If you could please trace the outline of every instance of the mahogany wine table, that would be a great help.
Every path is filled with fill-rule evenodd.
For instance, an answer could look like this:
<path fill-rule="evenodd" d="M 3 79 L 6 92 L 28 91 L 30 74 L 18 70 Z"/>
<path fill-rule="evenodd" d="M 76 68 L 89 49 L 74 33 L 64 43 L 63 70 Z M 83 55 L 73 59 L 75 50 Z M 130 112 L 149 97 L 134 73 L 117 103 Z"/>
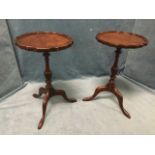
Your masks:
<path fill-rule="evenodd" d="M 94 99 L 99 93 L 104 91 L 108 91 L 112 93 L 117 97 L 121 110 L 123 113 L 127 118 L 131 118 L 130 114 L 127 112 L 123 106 L 123 97 L 115 85 L 115 79 L 117 74 L 118 68 L 118 63 L 122 48 L 139 48 L 147 45 L 148 43 L 147 39 L 142 36 L 135 34 L 126 32 L 122 32 L 108 31 L 110 32 L 105 32 L 99 33 L 96 37 L 97 40 L 101 43 L 106 45 L 111 46 L 116 48 L 115 53 L 115 58 L 114 63 L 111 69 L 111 74 L 109 82 L 105 85 L 104 85 L 97 87 L 93 95 L 89 97 L 84 98 L 83 100 L 85 101 L 89 101 Z"/>
<path fill-rule="evenodd" d="M 45 61 L 45 69 L 44 73 L 46 81 L 46 86 L 39 89 L 39 93 L 37 94 L 33 94 L 34 97 L 37 98 L 41 97 L 44 93 L 42 109 L 42 117 L 39 123 L 38 128 L 39 129 L 41 129 L 44 123 L 46 110 L 49 98 L 54 96 L 59 95 L 63 96 L 65 100 L 66 100 L 69 102 L 76 102 L 76 100 L 72 98 L 68 98 L 64 90 L 56 90 L 52 85 L 51 80 L 52 74 L 49 63 L 49 59 L 50 53 L 48 52 L 54 52 L 70 47 L 73 43 L 73 41 L 69 36 L 62 34 L 50 32 L 34 32 L 32 33 L 27 33 L 20 36 L 16 37 L 16 45 L 19 47 L 28 51 L 32 51 L 40 53 L 42 53 L 44 57 Z"/>

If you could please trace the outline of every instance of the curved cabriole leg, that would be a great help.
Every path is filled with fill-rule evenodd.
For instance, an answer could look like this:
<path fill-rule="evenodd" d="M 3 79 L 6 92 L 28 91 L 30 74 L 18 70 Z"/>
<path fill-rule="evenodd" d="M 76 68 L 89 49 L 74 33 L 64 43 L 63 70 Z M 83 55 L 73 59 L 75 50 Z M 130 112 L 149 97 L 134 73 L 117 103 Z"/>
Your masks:
<path fill-rule="evenodd" d="M 46 89 L 42 87 L 40 88 L 39 89 L 39 90 L 38 94 L 33 94 L 33 97 L 37 98 L 41 97 L 41 95 L 46 93 Z"/>
<path fill-rule="evenodd" d="M 100 86 L 98 87 L 97 87 L 93 95 L 88 97 L 86 97 L 82 100 L 85 101 L 90 101 L 94 99 L 100 92 L 107 91 L 107 87 L 105 86 Z"/>
<path fill-rule="evenodd" d="M 43 125 L 45 120 L 46 110 L 49 98 L 53 96 L 60 95 L 69 102 L 76 102 L 76 100 L 72 98 L 68 98 L 64 90 L 55 90 L 52 85 L 52 74 L 49 64 L 49 55 L 51 54 L 47 53 L 43 53 L 43 55 L 45 59 L 45 70 L 44 72 L 46 85 L 45 88 L 42 88 L 42 86 L 39 90 L 39 94 L 34 94 L 33 96 L 38 98 L 39 97 L 43 94 L 45 94 L 43 103 L 42 108 L 42 117 L 38 125 L 38 129 L 41 129 Z"/>
<path fill-rule="evenodd" d="M 131 117 L 129 113 L 127 111 L 123 106 L 123 97 L 117 88 L 114 88 L 112 91 L 113 94 L 117 97 L 119 104 L 121 110 L 126 117 L 130 119 Z"/>
<path fill-rule="evenodd" d="M 41 129 L 43 125 L 45 120 L 46 110 L 48 102 L 48 101 L 50 97 L 49 93 L 47 93 L 46 95 L 45 93 L 44 100 L 42 106 L 42 117 L 38 125 L 38 129 Z"/>
<path fill-rule="evenodd" d="M 63 97 L 65 100 L 72 103 L 77 101 L 77 100 L 73 98 L 69 98 L 66 94 L 64 90 L 55 90 L 53 96 L 59 95 Z"/>
<path fill-rule="evenodd" d="M 120 92 L 119 92 L 115 86 L 115 81 L 118 69 L 118 63 L 121 52 L 121 48 L 117 48 L 115 52 L 115 59 L 111 69 L 111 74 L 109 82 L 104 86 L 98 87 L 96 89 L 93 95 L 89 97 L 84 98 L 83 101 L 89 101 L 94 99 L 100 92 L 107 91 L 112 93 L 117 97 L 121 110 L 123 113 L 127 118 L 131 118 L 130 114 L 127 112 L 123 106 L 123 97 Z"/>

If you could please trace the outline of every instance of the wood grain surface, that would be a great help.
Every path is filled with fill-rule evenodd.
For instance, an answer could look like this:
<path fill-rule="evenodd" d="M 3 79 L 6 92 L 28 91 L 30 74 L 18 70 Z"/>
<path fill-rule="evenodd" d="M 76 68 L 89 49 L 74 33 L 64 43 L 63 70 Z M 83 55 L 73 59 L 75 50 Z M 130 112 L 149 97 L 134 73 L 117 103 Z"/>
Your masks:
<path fill-rule="evenodd" d="M 120 32 L 114 31 L 110 31 L 108 32 L 102 32 L 98 34 L 97 33 L 96 39 L 100 42 L 109 46 L 112 46 L 118 48 L 139 48 L 147 45 L 148 44 L 148 40 L 144 37 L 140 35 L 135 34 L 127 32 Z"/>
<path fill-rule="evenodd" d="M 15 41 L 17 46 L 23 49 L 31 51 L 42 52 L 47 52 L 58 51 L 66 48 L 72 45 L 73 43 L 73 39 L 68 36 L 67 35 L 54 32 L 33 32 L 31 33 L 27 33 L 17 37 Z"/>

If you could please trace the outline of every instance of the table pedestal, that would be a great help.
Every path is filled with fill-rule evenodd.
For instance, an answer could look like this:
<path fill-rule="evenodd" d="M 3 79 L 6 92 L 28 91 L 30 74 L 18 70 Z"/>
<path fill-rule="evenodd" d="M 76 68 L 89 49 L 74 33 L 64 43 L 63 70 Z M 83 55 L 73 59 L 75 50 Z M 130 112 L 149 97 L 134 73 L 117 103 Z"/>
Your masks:
<path fill-rule="evenodd" d="M 108 91 L 112 93 L 117 97 L 121 110 L 126 117 L 131 118 L 130 114 L 127 112 L 123 106 L 123 97 L 119 91 L 116 87 L 115 85 L 115 81 L 118 69 L 118 65 L 119 57 L 121 53 L 121 49 L 119 48 L 117 48 L 115 52 L 115 60 L 113 65 L 111 69 L 111 76 L 109 81 L 105 86 L 101 86 L 97 87 L 93 95 L 89 97 L 84 98 L 83 101 L 89 101 L 94 99 L 99 93 L 104 91 Z"/>
<path fill-rule="evenodd" d="M 69 102 L 76 102 L 76 99 L 70 98 L 68 98 L 64 90 L 57 90 L 53 88 L 55 87 L 53 87 L 51 82 L 52 74 L 49 64 L 49 55 L 51 54 L 47 53 L 44 53 L 43 55 L 45 59 L 45 71 L 44 73 L 46 81 L 45 80 L 46 84 L 45 88 L 43 87 L 39 88 L 39 93 L 37 94 L 33 94 L 33 97 L 38 98 L 42 96 L 44 94 L 43 100 L 42 111 L 42 117 L 39 123 L 38 128 L 39 129 L 41 129 L 44 123 L 46 111 L 47 105 L 50 98 L 54 96 L 59 95 L 63 97 L 63 98 Z"/>

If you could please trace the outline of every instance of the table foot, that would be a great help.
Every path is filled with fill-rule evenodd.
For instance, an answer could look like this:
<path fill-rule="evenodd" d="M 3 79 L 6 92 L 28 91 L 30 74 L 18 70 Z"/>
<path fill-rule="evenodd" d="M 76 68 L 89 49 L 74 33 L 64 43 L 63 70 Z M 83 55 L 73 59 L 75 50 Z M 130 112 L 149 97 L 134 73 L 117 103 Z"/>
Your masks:
<path fill-rule="evenodd" d="M 41 118 L 41 120 L 40 120 L 38 125 L 38 129 L 41 129 L 44 123 L 45 119 L 46 118 Z"/>
<path fill-rule="evenodd" d="M 123 97 L 117 88 L 116 87 L 112 89 L 112 93 L 117 97 L 119 104 L 120 108 L 122 112 L 126 117 L 130 119 L 132 117 L 130 115 L 127 111 L 123 106 Z"/>
<path fill-rule="evenodd" d="M 107 90 L 106 86 L 101 86 L 97 87 L 93 95 L 88 97 L 86 97 L 82 100 L 85 101 L 90 101 L 94 99 L 99 93 Z"/>
<path fill-rule="evenodd" d="M 69 98 L 66 94 L 64 90 L 55 90 L 53 96 L 59 95 L 63 97 L 65 100 L 72 103 L 77 101 L 77 100 L 73 98 Z"/>
<path fill-rule="evenodd" d="M 129 113 L 127 111 L 123 106 L 123 97 L 119 91 L 115 86 L 114 83 L 108 83 L 107 85 L 103 86 L 101 86 L 97 87 L 93 95 L 88 97 L 86 97 L 82 100 L 85 101 L 90 101 L 94 99 L 99 93 L 106 91 L 113 93 L 117 98 L 119 103 L 120 108 L 122 112 L 126 117 L 130 119 L 131 117 Z"/>
<path fill-rule="evenodd" d="M 42 96 L 42 94 L 45 94 L 47 92 L 45 88 L 41 87 L 40 89 L 39 87 L 39 91 L 38 94 L 33 94 L 33 97 L 38 98 Z"/>
<path fill-rule="evenodd" d="M 60 95 L 61 96 L 67 101 L 72 103 L 77 101 L 77 100 L 73 98 L 69 98 L 66 94 L 64 90 L 56 90 L 52 87 L 47 89 L 48 88 L 45 88 L 41 87 L 40 89 L 39 87 L 39 92 L 38 94 L 34 94 L 32 95 L 36 98 L 38 98 L 42 95 L 45 94 L 43 99 L 42 110 L 42 117 L 39 122 L 38 127 L 38 129 L 41 129 L 43 125 L 45 120 L 46 110 L 48 103 L 49 99 L 54 96 Z"/>
<path fill-rule="evenodd" d="M 45 116 L 47 107 L 48 101 L 50 97 L 49 93 L 48 92 L 46 95 L 45 93 L 44 100 L 42 106 L 42 117 L 38 125 L 38 129 L 41 129 L 43 125 L 45 120 Z"/>

